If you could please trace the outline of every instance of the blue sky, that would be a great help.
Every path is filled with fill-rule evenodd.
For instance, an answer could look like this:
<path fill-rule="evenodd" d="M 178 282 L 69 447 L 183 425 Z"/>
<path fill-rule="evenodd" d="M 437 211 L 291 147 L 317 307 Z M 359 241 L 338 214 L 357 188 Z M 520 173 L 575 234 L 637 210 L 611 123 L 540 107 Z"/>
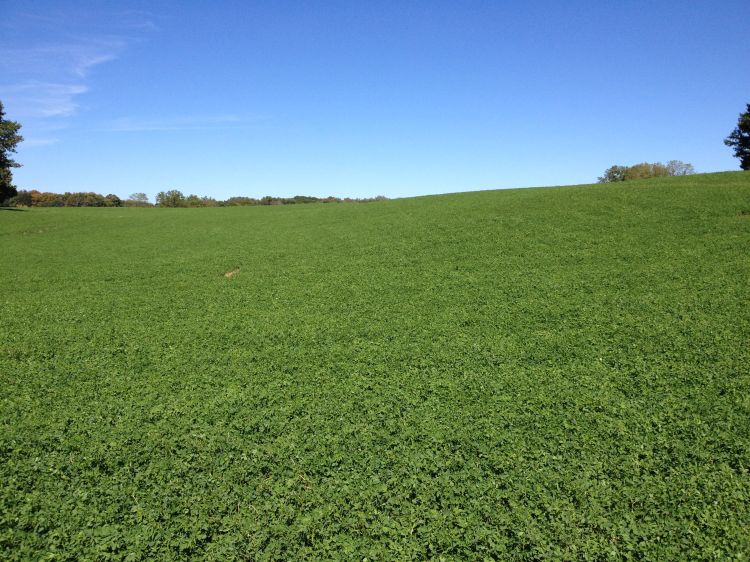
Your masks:
<path fill-rule="evenodd" d="M 58 2 L 0 0 L 0 95 L 8 118 L 21 121 L 26 141 L 19 146 L 15 183 L 21 188 L 48 191 L 94 191 L 121 195 L 170 189 L 222 198 L 234 195 L 403 196 L 471 190 L 594 182 L 609 165 L 677 159 L 692 163 L 699 173 L 739 168 L 723 141 L 750 99 L 750 43 L 747 39 L 750 1 L 656 1 L 254 2 Z"/>

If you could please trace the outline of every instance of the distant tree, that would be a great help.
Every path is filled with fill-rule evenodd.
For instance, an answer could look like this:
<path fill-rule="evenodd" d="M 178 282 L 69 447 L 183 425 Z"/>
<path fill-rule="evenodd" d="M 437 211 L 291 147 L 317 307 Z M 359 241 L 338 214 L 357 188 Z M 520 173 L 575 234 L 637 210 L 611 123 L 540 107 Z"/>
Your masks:
<path fill-rule="evenodd" d="M 164 192 L 159 192 L 156 197 L 156 205 L 162 207 L 181 207 L 185 206 L 185 196 L 180 190 L 171 190 Z"/>
<path fill-rule="evenodd" d="M 63 196 L 65 206 L 74 207 L 101 207 L 108 206 L 108 203 L 105 197 L 97 193 L 91 192 L 66 192 Z M 55 196 L 55 194 L 49 194 L 50 195 Z M 41 195 L 44 196 L 48 194 L 43 194 Z"/>
<path fill-rule="evenodd" d="M 31 191 L 25 190 L 20 190 L 16 195 L 12 197 L 8 200 L 8 205 L 16 207 L 28 207 L 32 206 L 32 196 Z"/>
<path fill-rule="evenodd" d="M 198 195 L 190 194 L 185 198 L 184 202 L 184 206 L 191 207 L 201 207 L 201 199 Z"/>
<path fill-rule="evenodd" d="M 260 200 L 251 197 L 235 196 L 236 197 L 231 197 L 221 203 L 225 206 L 245 206 L 258 205 Z"/>
<path fill-rule="evenodd" d="M 31 190 L 32 204 L 33 206 L 48 207 L 58 207 L 65 206 L 65 199 L 68 194 L 62 195 L 49 192 L 40 192 L 37 190 Z"/>
<path fill-rule="evenodd" d="M 318 197 L 299 195 L 292 197 L 292 199 L 288 201 L 292 204 L 297 204 L 314 203 L 319 201 Z"/>
<path fill-rule="evenodd" d="M 105 205 L 109 207 L 121 207 L 122 203 L 121 199 L 115 194 L 109 194 L 104 197 L 105 201 Z"/>
<path fill-rule="evenodd" d="M 745 112 L 740 114 L 738 119 L 738 123 L 735 128 L 724 141 L 725 145 L 732 147 L 734 150 L 734 156 L 740 159 L 740 168 L 743 170 L 750 170 L 750 104 L 747 104 Z"/>
<path fill-rule="evenodd" d="M 52 197 L 37 190 L 31 190 L 30 193 L 32 206 L 52 206 L 45 204 L 52 202 Z"/>
<path fill-rule="evenodd" d="M 660 163 L 648 163 L 644 162 L 644 163 L 637 164 L 628 168 L 625 174 L 627 180 L 642 179 L 646 179 L 656 177 L 661 177 L 668 176 L 669 172 L 666 166 Z"/>
<path fill-rule="evenodd" d="M 184 202 L 184 206 L 191 207 L 213 207 L 218 206 L 218 201 L 210 197 L 205 196 L 203 197 L 193 194 L 191 194 L 186 197 Z"/>
<path fill-rule="evenodd" d="M 16 195 L 17 191 L 12 182 L 12 174 L 11 169 L 22 166 L 9 156 L 16 151 L 17 144 L 23 141 L 23 137 L 17 133 L 22 126 L 17 122 L 6 120 L 4 109 L 2 102 L 0 100 L 0 204 L 2 204 L 8 199 Z"/>
<path fill-rule="evenodd" d="M 150 206 L 151 204 L 146 194 L 141 192 L 137 192 L 130 195 L 123 203 L 124 206 L 133 207 L 143 207 Z"/>
<path fill-rule="evenodd" d="M 680 176 L 691 175 L 695 173 L 694 167 L 691 164 L 682 162 L 678 160 L 671 160 L 666 165 L 668 172 L 668 176 Z"/>
<path fill-rule="evenodd" d="M 645 179 L 657 177 L 676 176 L 688 175 L 694 173 L 694 169 L 692 165 L 676 160 L 672 160 L 666 165 L 658 162 L 654 163 L 648 163 L 644 162 L 631 166 L 623 166 L 615 165 L 606 170 L 603 176 L 598 178 L 598 183 L 609 183 L 640 179 Z"/>
<path fill-rule="evenodd" d="M 606 170 L 603 176 L 598 178 L 598 183 L 610 183 L 624 181 L 627 179 L 626 175 L 627 167 L 615 165 Z"/>

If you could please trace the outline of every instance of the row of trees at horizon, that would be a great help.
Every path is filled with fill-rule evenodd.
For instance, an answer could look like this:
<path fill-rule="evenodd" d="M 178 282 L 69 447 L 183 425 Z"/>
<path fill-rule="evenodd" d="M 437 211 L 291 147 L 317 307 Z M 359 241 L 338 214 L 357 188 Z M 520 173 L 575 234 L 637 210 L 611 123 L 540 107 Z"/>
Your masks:
<path fill-rule="evenodd" d="M 346 198 L 330 197 L 322 198 L 300 195 L 288 198 L 266 196 L 262 198 L 246 197 L 242 196 L 219 200 L 209 197 L 202 197 L 192 194 L 185 196 L 180 190 L 161 191 L 156 197 L 156 204 L 152 203 L 145 193 L 135 193 L 124 200 L 114 194 L 103 195 L 93 192 L 67 192 L 63 193 L 43 192 L 36 190 L 22 190 L 4 201 L 5 205 L 15 207 L 174 207 L 211 207 L 269 205 L 280 205 L 316 203 L 366 202 L 386 200 L 384 196 L 369 198 Z"/>
<path fill-rule="evenodd" d="M 104 196 L 100 194 L 92 192 L 67 192 L 63 193 L 41 192 L 37 190 L 21 190 L 15 195 L 5 201 L 5 206 L 18 207 L 117 207 L 122 206 L 122 201 L 117 195 L 111 194 Z"/>
<path fill-rule="evenodd" d="M 268 195 L 261 198 L 238 196 L 231 197 L 225 200 L 219 200 L 209 197 L 202 197 L 192 194 L 185 196 L 180 190 L 160 191 L 156 196 L 156 206 L 173 208 L 188 207 L 250 206 L 261 205 L 283 205 L 317 203 L 366 202 L 387 200 L 387 197 L 381 195 L 371 198 L 342 198 L 331 196 L 322 198 L 311 196 L 299 195 L 292 197 L 276 197 Z M 138 200 L 142 206 L 149 205 L 148 200 L 143 193 L 132 194 L 126 202 Z"/>

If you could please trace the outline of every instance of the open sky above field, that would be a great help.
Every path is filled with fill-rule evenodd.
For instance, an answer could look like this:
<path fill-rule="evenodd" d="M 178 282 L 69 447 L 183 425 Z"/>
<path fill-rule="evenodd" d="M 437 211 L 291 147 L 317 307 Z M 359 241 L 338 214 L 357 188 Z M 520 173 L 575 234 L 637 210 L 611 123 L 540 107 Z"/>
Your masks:
<path fill-rule="evenodd" d="M 750 44 L 745 40 L 750 11 L 748 0 L 712 2 L 319 2 L 30 2 L 0 1 L 0 93 L 8 118 L 21 121 L 25 138 L 17 158 L 25 166 L 14 173 L 19 188 L 47 191 L 94 191 L 124 196 L 141 191 L 151 195 L 166 188 L 223 198 L 234 195 L 402 196 L 476 189 L 592 182 L 610 165 L 674 159 L 690 162 L 701 173 L 738 168 L 723 140 L 750 96 Z"/>

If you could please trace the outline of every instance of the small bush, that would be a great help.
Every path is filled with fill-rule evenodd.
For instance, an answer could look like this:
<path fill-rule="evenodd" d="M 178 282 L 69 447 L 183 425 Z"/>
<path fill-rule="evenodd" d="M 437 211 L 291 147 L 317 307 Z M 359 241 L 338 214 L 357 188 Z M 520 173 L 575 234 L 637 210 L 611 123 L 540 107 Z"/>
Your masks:
<path fill-rule="evenodd" d="M 642 163 L 631 166 L 625 166 L 615 165 L 606 170 L 603 176 L 598 178 L 598 183 L 609 183 L 639 179 L 645 179 L 657 177 L 680 176 L 694 174 L 695 170 L 691 164 L 682 162 L 677 160 L 671 160 L 666 165 L 659 162 L 653 163 Z"/>

